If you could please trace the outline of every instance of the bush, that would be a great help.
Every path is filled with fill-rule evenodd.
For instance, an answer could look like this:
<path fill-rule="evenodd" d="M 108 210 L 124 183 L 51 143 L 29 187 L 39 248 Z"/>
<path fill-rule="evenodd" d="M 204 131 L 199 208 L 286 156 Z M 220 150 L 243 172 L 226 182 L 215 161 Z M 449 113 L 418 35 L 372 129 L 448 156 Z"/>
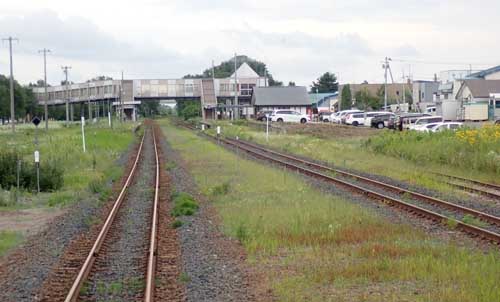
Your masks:
<path fill-rule="evenodd" d="M 174 193 L 172 196 L 172 201 L 174 202 L 174 206 L 172 210 L 172 216 L 176 217 L 181 216 L 190 216 L 194 214 L 195 212 L 199 207 L 197 203 L 192 196 L 186 193 L 182 192 L 178 193 Z"/>
<path fill-rule="evenodd" d="M 0 152 L 0 185 L 2 188 L 9 189 L 17 186 L 17 166 L 18 160 L 22 160 L 20 153 L 10 150 L 12 151 L 6 151 Z M 40 165 L 40 190 L 45 192 L 50 191 L 54 191 L 62 187 L 63 183 L 63 169 L 58 166 L 56 162 L 45 162 Z M 28 162 L 22 162 L 21 167 L 19 181 L 20 187 L 29 190 L 36 190 L 37 188 L 36 167 L 34 163 Z"/>
<path fill-rule="evenodd" d="M 216 196 L 220 196 L 225 195 L 228 193 L 229 193 L 230 188 L 230 184 L 229 182 L 225 182 L 220 185 L 216 186 L 212 188 L 212 195 Z"/>

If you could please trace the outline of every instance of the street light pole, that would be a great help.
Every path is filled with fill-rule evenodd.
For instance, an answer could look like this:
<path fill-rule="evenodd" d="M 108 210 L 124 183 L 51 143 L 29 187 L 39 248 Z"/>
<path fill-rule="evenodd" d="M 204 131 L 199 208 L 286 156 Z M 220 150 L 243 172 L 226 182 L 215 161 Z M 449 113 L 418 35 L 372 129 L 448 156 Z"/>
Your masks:
<path fill-rule="evenodd" d="M 48 130 L 48 104 L 47 81 L 47 73 L 46 54 L 52 52 L 48 49 L 43 48 L 45 49 L 41 50 L 39 50 L 39 53 L 43 53 L 44 63 L 44 98 L 45 102 L 44 107 L 45 129 L 47 132 Z"/>
<path fill-rule="evenodd" d="M 8 41 L 9 43 L 10 63 L 10 99 L 11 123 L 12 131 L 14 134 L 15 130 L 15 115 L 14 94 L 14 87 L 13 70 L 13 66 L 12 45 L 12 41 L 20 41 L 16 38 L 10 37 L 3 39 L 3 41 Z"/>
<path fill-rule="evenodd" d="M 66 126 L 70 125 L 69 124 L 69 105 L 68 86 L 68 70 L 71 69 L 71 66 L 61 66 L 62 69 L 65 74 L 65 82 L 66 100 Z"/>

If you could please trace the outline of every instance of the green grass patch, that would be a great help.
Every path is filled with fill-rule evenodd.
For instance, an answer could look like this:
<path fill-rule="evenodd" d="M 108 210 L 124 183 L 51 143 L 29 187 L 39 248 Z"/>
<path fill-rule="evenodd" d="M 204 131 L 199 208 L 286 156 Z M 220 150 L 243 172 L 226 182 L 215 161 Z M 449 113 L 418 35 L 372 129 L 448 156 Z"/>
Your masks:
<path fill-rule="evenodd" d="M 173 148 L 181 154 L 188 164 L 201 191 L 210 197 L 222 220 L 222 228 L 227 235 L 239 240 L 247 251 L 251 265 L 265 274 L 279 301 L 489 301 L 500 301 L 500 257 L 497 250 L 486 253 L 472 251 L 432 237 L 408 225 L 395 224 L 367 209 L 337 197 L 319 191 L 291 173 L 243 159 L 209 141 L 199 137 L 189 131 L 175 128 L 164 120 L 163 127 Z M 232 184 L 226 194 L 212 195 L 213 188 L 227 182 Z"/>
<path fill-rule="evenodd" d="M 6 252 L 17 245 L 22 242 L 23 238 L 22 234 L 18 232 L 8 231 L 0 231 L 0 256 L 4 255 Z"/>
<path fill-rule="evenodd" d="M 56 192 L 50 195 L 49 200 L 48 198 L 47 204 L 49 207 L 62 206 L 63 206 L 70 203 L 76 198 L 74 194 L 71 192 L 63 191 L 61 192 Z"/>
<path fill-rule="evenodd" d="M 172 227 L 175 229 L 181 227 L 183 224 L 184 223 L 180 220 L 176 219 L 172 224 Z"/>
<path fill-rule="evenodd" d="M 172 211 L 172 216 L 176 217 L 183 216 L 190 216 L 194 214 L 199 207 L 196 201 L 190 194 L 183 192 L 177 192 L 171 195 L 172 200 L 174 204 Z"/>

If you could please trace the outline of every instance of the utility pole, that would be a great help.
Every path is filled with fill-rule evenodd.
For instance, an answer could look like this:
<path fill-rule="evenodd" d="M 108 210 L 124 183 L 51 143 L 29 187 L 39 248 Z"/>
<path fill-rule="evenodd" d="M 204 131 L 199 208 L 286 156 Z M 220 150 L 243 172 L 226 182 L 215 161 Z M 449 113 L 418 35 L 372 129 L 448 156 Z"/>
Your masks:
<path fill-rule="evenodd" d="M 39 50 L 39 53 L 43 53 L 44 63 L 44 98 L 45 102 L 44 107 L 45 129 L 47 132 L 48 130 L 48 104 L 47 81 L 47 73 L 46 54 L 52 52 L 48 49 L 43 48 L 45 49 L 41 50 Z"/>
<path fill-rule="evenodd" d="M 1 40 L 5 41 L 9 41 L 10 64 L 10 98 L 11 104 L 10 102 L 11 119 L 11 123 L 12 131 L 14 134 L 15 130 L 15 116 L 14 95 L 14 87 L 13 70 L 13 66 L 12 45 L 12 41 L 19 41 L 17 38 L 9 37 Z"/>
<path fill-rule="evenodd" d="M 121 72 L 121 76 L 120 93 L 120 122 L 124 121 L 123 120 L 124 111 L 123 94 L 123 88 L 124 74 L 122 70 Z"/>
<path fill-rule="evenodd" d="M 237 55 L 235 52 L 234 61 L 234 67 L 235 73 L 234 71 L 235 79 L 235 100 L 234 104 L 236 109 L 234 116 L 235 119 L 239 119 L 239 114 L 238 97 L 238 93 L 237 74 Z"/>
<path fill-rule="evenodd" d="M 66 126 L 70 125 L 69 124 L 69 102 L 68 87 L 69 83 L 68 82 L 68 70 L 71 69 L 71 66 L 63 66 L 61 67 L 65 75 L 65 79 L 66 103 Z"/>
<path fill-rule="evenodd" d="M 387 80 L 388 70 L 390 69 L 389 62 L 390 61 L 393 59 L 386 57 L 383 65 L 384 71 L 384 81 L 385 79 L 384 86 L 384 110 L 387 110 L 387 103 L 388 99 L 387 90 Z M 391 73 L 391 78 L 392 76 L 392 71 Z"/>

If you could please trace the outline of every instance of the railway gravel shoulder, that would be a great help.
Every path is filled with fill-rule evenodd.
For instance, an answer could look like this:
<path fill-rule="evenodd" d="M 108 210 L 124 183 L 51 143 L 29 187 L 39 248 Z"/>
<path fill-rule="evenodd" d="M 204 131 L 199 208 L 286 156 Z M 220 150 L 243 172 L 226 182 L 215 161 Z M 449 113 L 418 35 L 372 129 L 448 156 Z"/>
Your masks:
<path fill-rule="evenodd" d="M 162 142 L 162 149 L 167 158 L 172 185 L 175 190 L 189 193 L 195 197 L 201 205 L 199 211 L 193 216 L 183 218 L 184 224 L 178 229 L 182 253 L 183 274 L 186 280 L 187 301 L 270 301 L 272 296 L 258 285 L 261 281 L 246 263 L 246 255 L 242 246 L 236 241 L 224 235 L 220 227 L 219 219 L 214 209 L 202 194 L 200 194 L 188 167 L 178 152 L 171 147 L 167 140 Z"/>

